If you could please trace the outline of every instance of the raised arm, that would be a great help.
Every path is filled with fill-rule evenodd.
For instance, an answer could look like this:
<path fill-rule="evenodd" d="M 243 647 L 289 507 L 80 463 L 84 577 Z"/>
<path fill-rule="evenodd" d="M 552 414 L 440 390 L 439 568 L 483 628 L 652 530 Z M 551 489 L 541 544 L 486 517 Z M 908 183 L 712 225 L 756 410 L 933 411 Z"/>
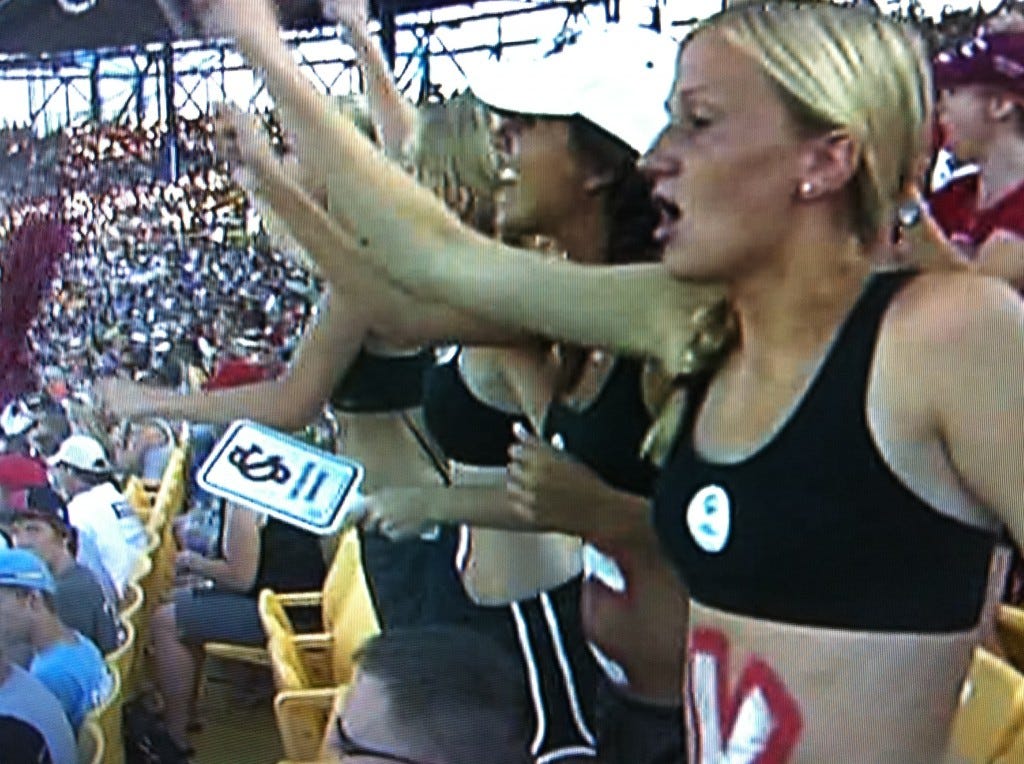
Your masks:
<path fill-rule="evenodd" d="M 439 302 L 421 299 L 397 286 L 355 254 L 359 242 L 307 193 L 291 174 L 285 171 L 251 128 L 251 122 L 244 114 L 223 111 L 219 121 L 222 130 L 233 130 L 237 148 L 230 149 L 247 168 L 246 186 L 253 189 L 270 204 L 278 220 L 285 224 L 296 241 L 320 264 L 325 276 L 350 300 L 358 304 L 370 333 L 383 340 L 401 344 L 427 344 L 455 340 L 471 344 L 515 344 L 523 341 L 527 335 L 516 327 L 485 320 L 474 313 L 454 308 Z"/>
<path fill-rule="evenodd" d="M 227 423 L 245 417 L 284 430 L 297 430 L 315 418 L 337 382 L 358 354 L 366 334 L 366 328 L 358 303 L 340 301 L 331 291 L 322 299 L 316 319 L 306 330 L 293 363 L 282 378 L 224 390 L 184 394 L 117 379 L 103 380 L 97 384 L 97 391 L 106 409 L 116 416 L 130 418 L 158 416 L 204 422 Z"/>
<path fill-rule="evenodd" d="M 265 0 L 206 0 L 210 20 L 223 32 L 233 35 L 251 64 L 264 72 L 268 88 L 279 104 L 297 118 L 305 139 L 327 166 L 330 199 L 345 201 L 344 212 L 332 217 L 349 234 L 351 249 L 411 292 L 479 314 L 501 325 L 517 326 L 574 344 L 607 347 L 626 354 L 658 357 L 669 371 L 689 371 L 688 354 L 701 327 L 694 313 L 709 317 L 702 309 L 721 300 L 718 288 L 679 284 L 659 266 L 599 268 L 525 257 L 520 251 L 502 246 L 465 227 L 435 196 L 415 183 L 330 106 L 306 80 L 279 37 L 273 10 Z M 346 256 L 336 249 L 310 249 L 333 283 L 344 285 L 345 273 L 334 260 Z"/>
<path fill-rule="evenodd" d="M 413 137 L 417 126 L 417 109 L 399 92 L 381 49 L 368 30 L 367 0 L 323 0 L 322 7 L 326 17 L 345 26 L 349 33 L 350 41 L 356 52 L 366 83 L 366 92 L 372 118 L 387 155 L 394 157 L 404 156 L 409 143 Z"/>

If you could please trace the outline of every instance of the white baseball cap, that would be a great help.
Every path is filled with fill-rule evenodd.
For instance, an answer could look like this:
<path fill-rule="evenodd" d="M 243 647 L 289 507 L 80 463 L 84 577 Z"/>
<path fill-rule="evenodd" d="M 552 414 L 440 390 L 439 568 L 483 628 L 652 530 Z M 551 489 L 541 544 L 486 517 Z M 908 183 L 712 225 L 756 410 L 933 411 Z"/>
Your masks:
<path fill-rule="evenodd" d="M 605 28 L 582 30 L 562 46 L 538 59 L 522 62 L 495 62 L 475 69 L 469 81 L 470 90 L 484 103 L 497 110 L 529 115 L 564 117 L 579 115 L 621 140 L 642 154 L 651 147 L 668 122 L 665 103 L 670 93 L 680 46 L 671 38 L 647 28 L 614 25 Z"/>
<path fill-rule="evenodd" d="M 110 472 L 112 468 L 104 448 L 96 439 L 86 435 L 75 434 L 70 436 L 62 442 L 57 451 L 48 461 L 49 466 L 66 465 L 85 472 L 100 473 Z"/>

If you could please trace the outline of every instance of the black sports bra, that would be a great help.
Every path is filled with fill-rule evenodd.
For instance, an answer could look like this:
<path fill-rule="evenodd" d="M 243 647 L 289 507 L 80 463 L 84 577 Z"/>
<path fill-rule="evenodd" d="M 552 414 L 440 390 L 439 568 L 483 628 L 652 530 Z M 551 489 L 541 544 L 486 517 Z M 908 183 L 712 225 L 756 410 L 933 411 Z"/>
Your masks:
<path fill-rule="evenodd" d="M 809 390 L 780 432 L 762 449 L 735 464 L 704 461 L 693 448 L 693 429 L 706 389 L 698 394 L 680 430 L 680 436 L 656 489 L 653 518 L 660 538 L 695 600 L 718 609 L 781 622 L 871 631 L 940 632 L 966 630 L 978 623 L 997 535 L 941 514 L 908 490 L 888 468 L 871 438 L 865 408 L 868 379 L 880 324 L 890 301 L 913 274 L 881 274 L 872 278 L 844 324 Z"/>
<path fill-rule="evenodd" d="M 561 437 L 566 451 L 587 465 L 613 487 L 643 496 L 650 496 L 657 471 L 655 467 L 640 456 L 640 450 L 652 419 L 643 401 L 642 380 L 644 363 L 630 359 L 618 359 L 595 399 L 583 408 L 573 407 L 562 401 L 556 401 L 549 408 L 545 423 L 545 437 L 550 439 L 557 434 Z"/>
<path fill-rule="evenodd" d="M 459 369 L 458 355 L 445 363 L 436 365 L 427 373 L 424 385 L 423 408 L 426 424 L 438 445 L 449 459 L 469 465 L 493 467 L 506 466 L 508 459 L 508 449 L 513 440 L 512 427 L 516 421 L 528 425 L 525 416 L 509 414 L 482 402 L 468 389 Z"/>
<path fill-rule="evenodd" d="M 331 404 L 341 411 L 352 413 L 379 413 L 404 410 L 417 407 L 422 403 L 424 374 L 435 364 L 433 350 L 422 350 L 413 355 L 393 356 L 381 356 L 370 353 L 363 349 L 348 372 L 331 393 Z"/>

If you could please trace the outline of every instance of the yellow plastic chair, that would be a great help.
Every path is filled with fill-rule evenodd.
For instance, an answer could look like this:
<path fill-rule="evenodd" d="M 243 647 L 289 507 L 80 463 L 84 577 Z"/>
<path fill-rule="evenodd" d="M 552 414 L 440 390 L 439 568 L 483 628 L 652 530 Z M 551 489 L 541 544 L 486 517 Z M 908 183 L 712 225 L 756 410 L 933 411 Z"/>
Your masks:
<path fill-rule="evenodd" d="M 127 480 L 124 489 L 124 493 L 129 503 L 143 522 L 147 522 L 153 506 L 153 497 L 147 490 L 141 478 L 135 475 L 131 475 Z"/>
<path fill-rule="evenodd" d="M 103 764 L 105 753 L 105 742 L 102 731 L 96 722 L 87 720 L 80 727 L 77 737 L 77 758 L 78 764 Z"/>
<path fill-rule="evenodd" d="M 282 593 L 266 590 L 260 594 L 259 605 L 260 617 L 265 631 L 269 636 L 271 623 L 294 635 L 296 630 L 288 613 L 288 608 L 305 607 L 321 607 L 322 632 L 330 632 L 340 612 L 345 608 L 348 597 L 354 592 L 366 586 L 361 564 L 359 537 L 353 528 L 344 534 L 329 568 L 321 591 Z"/>
<path fill-rule="evenodd" d="M 999 606 L 997 613 L 996 626 L 1000 644 L 1008 660 L 1020 671 L 1024 671 L 1024 609 L 1004 604 Z"/>
<path fill-rule="evenodd" d="M 102 764 L 125 764 L 125 755 L 122 734 L 122 714 L 124 701 L 121 676 L 115 667 L 110 670 L 112 681 L 112 689 L 110 694 L 101 705 L 88 714 L 83 724 L 95 724 L 101 730 L 104 743 L 103 755 L 101 760 Z"/>
<path fill-rule="evenodd" d="M 121 644 L 113 651 L 105 656 L 105 661 L 110 669 L 120 677 L 120 693 L 124 695 L 125 688 L 130 681 L 137 648 L 137 632 L 134 624 L 122 618 L 119 624 L 124 631 L 124 638 Z"/>
<path fill-rule="evenodd" d="M 278 690 L 274 700 L 274 712 L 285 756 L 292 761 L 312 761 L 317 759 L 324 732 L 338 692 L 344 692 L 348 685 L 316 684 L 324 678 L 310 676 L 306 670 L 306 666 L 296 647 L 294 636 L 280 634 L 270 640 L 268 647 L 273 663 L 275 685 Z"/>
<path fill-rule="evenodd" d="M 1024 676 L 1005 661 L 979 646 L 976 650 L 963 686 L 951 733 L 951 746 L 972 764 L 990 764 L 1001 757 L 1005 757 L 1024 727 Z"/>

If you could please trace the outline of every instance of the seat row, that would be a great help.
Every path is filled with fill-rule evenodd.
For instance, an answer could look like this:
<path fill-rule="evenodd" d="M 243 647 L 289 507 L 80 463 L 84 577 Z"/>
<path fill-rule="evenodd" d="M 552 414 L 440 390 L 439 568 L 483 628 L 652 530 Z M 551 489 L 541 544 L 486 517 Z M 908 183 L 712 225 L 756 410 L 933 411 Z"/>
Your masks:
<path fill-rule="evenodd" d="M 119 647 L 105 657 L 112 680 L 112 691 L 102 704 L 87 716 L 78 733 L 79 764 L 124 764 L 125 758 L 122 731 L 123 704 L 135 696 L 147 670 L 145 646 L 149 636 L 149 620 L 152 610 L 171 589 L 174 573 L 173 521 L 182 511 L 185 501 L 188 437 L 184 429 L 178 447 L 173 451 L 160 481 L 146 482 L 132 475 L 124 488 L 127 498 L 145 525 L 149 541 L 146 554 L 140 557 L 119 607 L 119 626 L 122 637 Z"/>

